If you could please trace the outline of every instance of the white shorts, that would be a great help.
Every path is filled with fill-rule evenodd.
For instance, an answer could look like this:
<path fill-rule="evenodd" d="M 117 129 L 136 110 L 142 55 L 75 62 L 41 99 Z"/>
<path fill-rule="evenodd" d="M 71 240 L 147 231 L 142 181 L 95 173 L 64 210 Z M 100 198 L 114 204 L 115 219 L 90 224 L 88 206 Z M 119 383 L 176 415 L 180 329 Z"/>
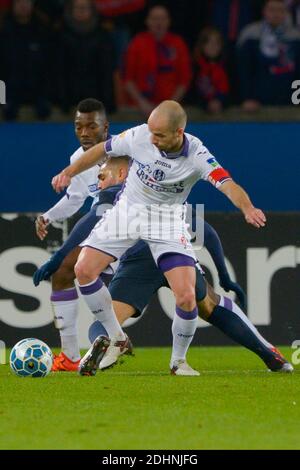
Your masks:
<path fill-rule="evenodd" d="M 127 200 L 121 198 L 113 208 L 106 211 L 105 215 L 96 225 L 88 237 L 80 246 L 85 247 L 90 247 L 103 252 L 117 259 L 118 259 L 132 246 L 142 239 L 148 244 L 156 264 L 162 255 L 169 253 L 173 253 L 185 255 L 197 260 L 190 242 L 190 235 L 188 230 L 188 226 L 185 222 L 185 208 L 181 205 L 176 206 L 176 209 L 171 212 L 169 208 L 165 206 L 159 208 L 151 206 L 138 206 L 133 209 L 133 205 L 128 205 Z"/>

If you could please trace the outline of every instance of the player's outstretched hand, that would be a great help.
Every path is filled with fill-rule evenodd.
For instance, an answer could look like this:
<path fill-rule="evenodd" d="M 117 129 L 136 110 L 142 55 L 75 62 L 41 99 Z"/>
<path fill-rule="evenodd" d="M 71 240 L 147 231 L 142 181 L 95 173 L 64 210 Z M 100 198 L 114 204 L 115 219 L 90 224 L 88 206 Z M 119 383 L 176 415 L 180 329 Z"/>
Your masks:
<path fill-rule="evenodd" d="M 221 277 L 220 278 L 220 286 L 227 292 L 231 291 L 235 292 L 242 310 L 246 311 L 247 307 L 247 297 L 244 291 L 241 286 L 237 283 L 232 281 L 229 276 L 223 276 Z"/>
<path fill-rule="evenodd" d="M 35 225 L 36 233 L 37 235 L 40 240 L 44 240 L 48 233 L 47 226 L 49 225 L 49 221 L 44 219 L 45 218 L 41 215 L 39 215 L 35 221 Z"/>
<path fill-rule="evenodd" d="M 248 223 L 258 228 L 263 227 L 265 226 L 266 222 L 266 218 L 262 210 L 261 210 L 254 207 L 251 208 L 245 212 L 245 218 Z"/>
<path fill-rule="evenodd" d="M 51 275 L 57 271 L 61 263 L 61 259 L 60 259 L 54 255 L 39 268 L 36 270 L 33 276 L 33 282 L 35 286 L 38 286 L 41 281 L 50 279 Z"/>
<path fill-rule="evenodd" d="M 67 186 L 69 186 L 71 182 L 71 178 L 63 172 L 62 172 L 52 178 L 52 186 L 54 190 L 58 193 L 59 193 L 64 190 Z"/>

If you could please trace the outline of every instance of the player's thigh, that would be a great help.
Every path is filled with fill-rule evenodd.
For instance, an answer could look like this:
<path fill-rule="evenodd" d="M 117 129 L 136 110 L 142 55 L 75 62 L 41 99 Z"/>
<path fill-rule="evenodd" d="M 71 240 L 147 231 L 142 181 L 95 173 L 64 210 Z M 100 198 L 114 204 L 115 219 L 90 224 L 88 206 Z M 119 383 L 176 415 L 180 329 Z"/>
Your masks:
<path fill-rule="evenodd" d="M 195 267 L 189 266 L 179 266 L 177 267 L 165 272 L 164 273 L 169 285 L 176 297 L 181 299 L 181 301 L 189 301 L 195 297 L 195 292 L 196 276 Z"/>
<path fill-rule="evenodd" d="M 199 263 L 197 263 L 195 267 L 196 271 L 196 279 L 195 290 L 196 300 L 198 304 L 202 301 L 204 300 L 207 295 L 208 289 L 208 285 L 204 276 L 204 273 Z"/>
<path fill-rule="evenodd" d="M 52 289 L 55 290 L 59 290 L 74 287 L 74 281 L 75 277 L 74 267 L 77 261 L 81 248 L 77 247 L 71 251 L 66 257 L 59 268 L 51 277 Z"/>
<path fill-rule="evenodd" d="M 168 240 L 147 240 L 150 249 L 153 257 L 157 265 L 164 274 L 170 286 L 176 297 L 184 297 L 189 298 L 192 296 L 195 300 L 195 282 L 196 278 L 195 269 L 195 265 L 197 261 L 193 248 L 187 237 L 183 236 L 180 239 L 172 237 Z"/>
<path fill-rule="evenodd" d="M 88 247 L 87 246 L 82 248 L 75 267 L 75 272 L 77 276 L 84 275 L 87 273 L 90 275 L 97 276 L 112 263 L 116 260 L 114 257 L 94 248 Z"/>
<path fill-rule="evenodd" d="M 109 290 L 113 300 L 119 302 L 132 306 L 136 312 L 141 313 L 150 301 L 152 296 L 160 287 L 167 286 L 167 283 L 165 278 L 152 259 L 148 261 L 121 262 L 121 263 L 116 273 L 109 286 Z"/>
<path fill-rule="evenodd" d="M 64 259 L 58 271 L 73 271 L 74 273 L 74 267 L 76 263 L 78 258 L 81 251 L 81 247 L 77 246 L 79 247 L 75 247 Z"/>

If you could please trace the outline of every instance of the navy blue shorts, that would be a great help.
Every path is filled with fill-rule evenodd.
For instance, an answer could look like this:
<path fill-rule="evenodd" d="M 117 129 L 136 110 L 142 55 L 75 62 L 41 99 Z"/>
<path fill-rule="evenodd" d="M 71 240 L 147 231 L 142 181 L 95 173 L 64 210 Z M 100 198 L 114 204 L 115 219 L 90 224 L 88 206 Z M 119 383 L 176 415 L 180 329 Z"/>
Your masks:
<path fill-rule="evenodd" d="M 113 300 L 125 303 L 133 306 L 140 314 L 149 303 L 153 294 L 161 287 L 169 287 L 167 280 L 163 274 L 156 265 L 153 259 L 149 248 L 148 247 L 139 251 L 138 255 L 128 257 L 121 261 L 117 271 L 109 286 L 109 290 Z M 201 271 L 196 265 L 196 299 L 200 302 L 206 295 L 207 290 L 205 281 Z"/>

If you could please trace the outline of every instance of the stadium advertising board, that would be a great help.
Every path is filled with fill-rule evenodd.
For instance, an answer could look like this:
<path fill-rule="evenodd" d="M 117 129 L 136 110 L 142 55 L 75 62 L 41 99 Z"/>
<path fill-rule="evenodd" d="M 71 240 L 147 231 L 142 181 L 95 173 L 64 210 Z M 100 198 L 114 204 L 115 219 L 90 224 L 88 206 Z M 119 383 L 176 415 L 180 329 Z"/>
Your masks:
<path fill-rule="evenodd" d="M 266 338 L 277 344 L 290 344 L 295 340 L 300 339 L 300 330 L 298 318 L 300 259 L 299 231 L 300 213 L 269 213 L 267 226 L 263 229 L 256 230 L 246 224 L 239 213 L 208 213 L 205 218 L 218 231 L 223 243 L 229 272 L 233 280 L 237 280 L 248 294 L 248 316 Z M 37 337 L 47 342 L 51 346 L 59 346 L 59 335 L 53 324 L 53 315 L 49 299 L 51 290 L 49 282 L 44 282 L 36 289 L 32 282 L 32 275 L 37 266 L 41 265 L 62 242 L 67 234 L 67 226 L 64 222 L 51 227 L 47 239 L 41 243 L 34 234 L 34 215 L 2 214 L 0 221 L 0 338 L 7 346 L 11 346 L 21 339 L 28 336 Z M 136 346 L 166 346 L 171 344 L 171 320 L 175 305 L 172 293 L 164 287 L 154 297 L 140 319 L 131 319 L 127 331 Z M 199 326 L 193 345 L 220 345 L 229 344 L 229 340 L 213 327 L 199 320 Z M 208 280 L 213 283 L 218 292 L 222 292 L 218 285 L 218 275 L 211 259 L 205 249 L 195 246 L 200 261 L 206 272 Z M 87 330 L 93 319 L 81 298 L 79 321 L 79 338 L 81 347 L 88 347 Z"/>

